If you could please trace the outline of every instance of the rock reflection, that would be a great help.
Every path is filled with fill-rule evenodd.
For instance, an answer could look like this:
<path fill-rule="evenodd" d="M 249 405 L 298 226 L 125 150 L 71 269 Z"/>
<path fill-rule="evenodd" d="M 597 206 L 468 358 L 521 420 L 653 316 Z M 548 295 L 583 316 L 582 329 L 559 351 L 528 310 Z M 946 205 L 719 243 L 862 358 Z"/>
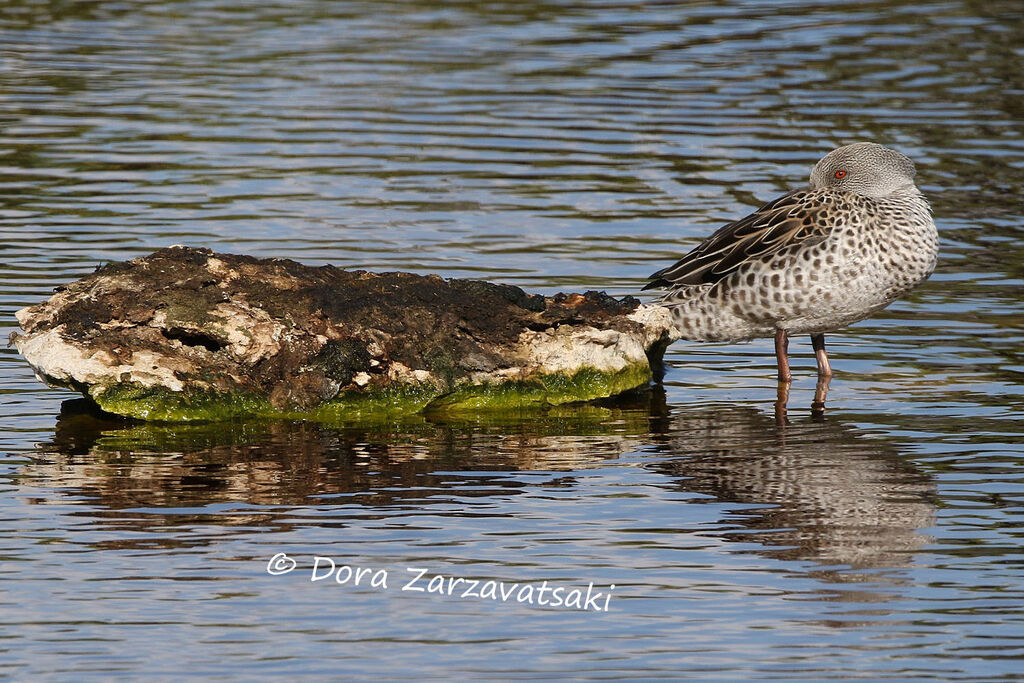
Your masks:
<path fill-rule="evenodd" d="M 614 407 L 580 406 L 559 408 L 537 415 L 434 423 L 422 418 L 391 425 L 332 427 L 306 422 L 234 422 L 196 425 L 137 423 L 96 411 L 88 401 L 76 400 L 64 403 L 52 441 L 42 445 L 21 478 L 22 484 L 76 489 L 110 509 L 149 507 L 198 508 L 229 501 L 257 505 L 308 505 L 321 496 L 348 496 L 350 501 L 376 507 L 410 499 L 427 505 L 432 494 L 448 491 L 463 497 L 475 495 L 472 485 L 489 471 L 543 470 L 552 472 L 577 470 L 633 450 L 647 441 L 649 419 L 646 406 L 619 401 Z"/>
<path fill-rule="evenodd" d="M 888 441 L 819 416 L 803 422 L 780 424 L 772 417 L 751 408 L 729 407 L 682 412 L 669 418 L 664 433 L 666 451 L 678 458 L 649 465 L 657 471 L 680 479 L 680 488 L 712 496 L 715 501 L 764 506 L 736 511 L 734 519 L 744 528 L 724 534 L 731 540 L 761 543 L 769 556 L 791 560 L 810 560 L 827 566 L 840 565 L 858 570 L 903 567 L 930 538 L 919 530 L 933 524 L 935 488 L 930 477 L 919 470 Z M 844 580 L 856 579 L 858 574 L 845 574 Z M 829 571 L 834 579 L 842 573 Z"/>

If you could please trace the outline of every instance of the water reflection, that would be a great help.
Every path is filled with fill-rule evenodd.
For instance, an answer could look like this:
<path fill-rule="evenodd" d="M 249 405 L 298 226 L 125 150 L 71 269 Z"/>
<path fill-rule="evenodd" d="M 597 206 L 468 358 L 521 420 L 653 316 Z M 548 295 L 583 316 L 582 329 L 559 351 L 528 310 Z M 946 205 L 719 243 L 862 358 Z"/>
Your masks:
<path fill-rule="evenodd" d="M 397 425 L 334 427 L 302 422 L 257 422 L 183 426 L 136 423 L 97 412 L 82 400 L 65 402 L 52 442 L 42 445 L 34 460 L 20 475 L 23 484 L 64 489 L 106 510 L 145 509 L 147 516 L 132 515 L 132 523 L 168 525 L 202 519 L 219 524 L 250 524 L 274 513 L 218 515 L 225 502 L 257 506 L 351 506 L 378 511 L 391 506 L 433 506 L 461 498 L 516 495 L 526 489 L 488 474 L 517 471 L 551 472 L 547 485 L 574 488 L 579 472 L 654 445 L 656 461 L 644 460 L 644 469 L 671 477 L 681 490 L 710 496 L 703 501 L 759 506 L 731 514 L 741 528 L 721 533 L 724 538 L 744 543 L 757 542 L 768 556 L 828 565 L 827 577 L 849 579 L 842 571 L 904 567 L 929 538 L 918 530 L 933 524 L 934 482 L 886 440 L 831 419 L 783 420 L 751 407 L 727 406 L 668 410 L 660 389 L 595 406 L 570 406 L 527 417 L 497 416 L 455 423 L 418 419 Z"/>
<path fill-rule="evenodd" d="M 26 483 L 75 489 L 96 497 L 103 507 L 114 509 L 145 507 L 199 508 L 229 501 L 258 505 L 303 505 L 321 497 L 346 495 L 346 501 L 379 507 L 413 499 L 428 505 L 432 494 L 453 488 L 461 497 L 474 492 L 458 489 L 489 471 L 542 470 L 556 472 L 578 470 L 640 447 L 648 431 L 648 412 L 628 399 L 608 407 L 586 405 L 561 408 L 523 418 L 510 415 L 449 422 L 412 418 L 397 425 L 330 427 L 314 423 L 280 421 L 177 425 L 134 422 L 97 411 L 85 399 L 64 402 L 52 441 L 42 445 L 25 473 Z"/>
<path fill-rule="evenodd" d="M 904 567 L 930 539 L 919 530 L 933 525 L 936 495 L 934 482 L 887 441 L 831 419 L 813 419 L 783 424 L 756 409 L 735 406 L 679 412 L 670 417 L 664 435 L 666 452 L 678 457 L 648 467 L 678 479 L 681 489 L 711 496 L 713 500 L 759 506 L 734 513 L 742 528 L 722 535 L 735 541 L 761 543 L 769 556 L 790 560 L 808 560 L 830 567 L 838 565 L 859 570 Z M 826 571 L 829 580 L 845 578 L 841 571 Z"/>
<path fill-rule="evenodd" d="M 819 375 L 810 409 L 812 417 L 819 419 L 824 415 L 831 376 L 823 377 Z M 777 399 L 774 405 L 776 423 L 782 425 L 788 423 L 788 410 L 790 397 L 791 383 L 779 381 L 777 387 Z"/>

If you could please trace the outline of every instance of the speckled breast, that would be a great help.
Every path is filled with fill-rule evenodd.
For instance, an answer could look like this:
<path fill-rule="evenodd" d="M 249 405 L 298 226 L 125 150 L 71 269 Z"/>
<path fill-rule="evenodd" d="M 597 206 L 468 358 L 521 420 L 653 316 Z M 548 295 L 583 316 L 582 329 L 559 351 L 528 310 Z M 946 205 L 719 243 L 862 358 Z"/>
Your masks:
<path fill-rule="evenodd" d="M 790 310 L 780 310 L 774 326 L 796 333 L 818 333 L 834 330 L 864 319 L 907 293 L 927 278 L 935 268 L 938 251 L 937 233 L 924 198 L 916 192 L 905 196 L 881 199 L 858 198 L 848 220 L 835 227 L 825 239 L 816 245 L 810 245 L 793 255 L 793 262 L 784 271 L 788 285 L 796 291 L 794 305 Z"/>

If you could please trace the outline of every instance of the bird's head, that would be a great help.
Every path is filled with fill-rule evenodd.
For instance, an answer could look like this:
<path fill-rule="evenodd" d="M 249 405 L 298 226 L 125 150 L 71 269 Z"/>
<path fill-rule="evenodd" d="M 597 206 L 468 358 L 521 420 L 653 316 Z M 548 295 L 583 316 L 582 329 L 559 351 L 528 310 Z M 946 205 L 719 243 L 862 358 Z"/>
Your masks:
<path fill-rule="evenodd" d="M 830 188 L 871 197 L 882 197 L 914 187 L 915 169 L 913 162 L 903 154 L 875 143 L 859 142 L 834 149 L 817 163 L 810 175 L 810 185 L 812 189 Z"/>

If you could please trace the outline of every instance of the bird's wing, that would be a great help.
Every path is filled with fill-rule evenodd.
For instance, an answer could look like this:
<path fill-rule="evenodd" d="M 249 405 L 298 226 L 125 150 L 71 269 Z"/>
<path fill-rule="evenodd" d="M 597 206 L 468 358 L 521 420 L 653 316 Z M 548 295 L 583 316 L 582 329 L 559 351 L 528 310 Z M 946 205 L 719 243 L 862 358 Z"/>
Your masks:
<path fill-rule="evenodd" d="M 807 189 L 799 189 L 786 194 L 761 207 L 753 213 L 735 222 L 725 225 L 676 263 L 652 274 L 649 282 L 643 289 L 676 285 L 693 285 L 718 282 L 746 262 L 778 251 L 789 245 L 824 236 L 830 227 L 822 215 L 824 206 L 817 194 Z"/>

